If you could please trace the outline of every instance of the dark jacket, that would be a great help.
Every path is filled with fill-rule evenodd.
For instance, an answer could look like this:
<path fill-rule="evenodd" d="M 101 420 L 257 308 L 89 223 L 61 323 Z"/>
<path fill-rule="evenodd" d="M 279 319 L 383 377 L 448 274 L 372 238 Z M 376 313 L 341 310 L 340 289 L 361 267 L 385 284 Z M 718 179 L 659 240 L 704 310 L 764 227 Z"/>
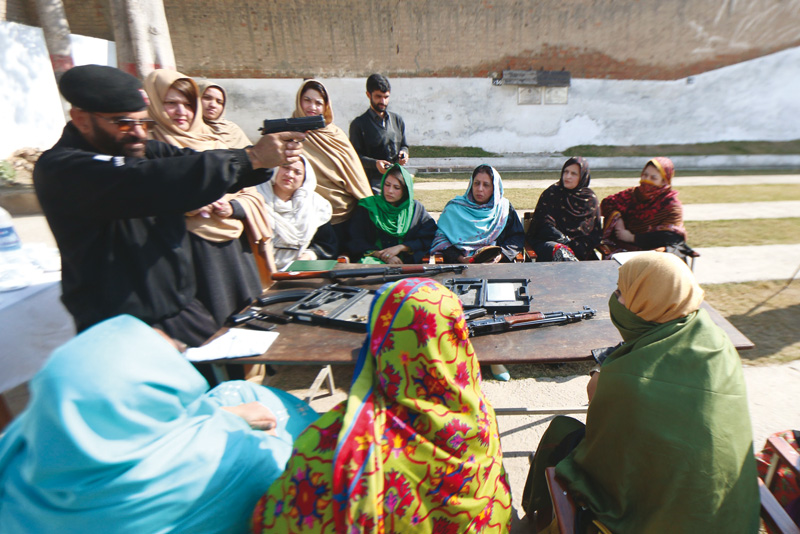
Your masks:
<path fill-rule="evenodd" d="M 151 324 L 179 313 L 195 297 L 195 283 L 184 213 L 215 201 L 225 194 L 264 181 L 271 175 L 264 171 L 254 171 L 245 150 L 211 150 L 203 152 L 177 148 L 157 141 L 147 141 L 145 158 L 100 155 L 69 122 L 56 145 L 42 154 L 34 169 L 34 185 L 41 205 L 60 250 L 62 262 L 62 300 L 74 318 L 79 331 L 109 317 L 127 313 Z"/>

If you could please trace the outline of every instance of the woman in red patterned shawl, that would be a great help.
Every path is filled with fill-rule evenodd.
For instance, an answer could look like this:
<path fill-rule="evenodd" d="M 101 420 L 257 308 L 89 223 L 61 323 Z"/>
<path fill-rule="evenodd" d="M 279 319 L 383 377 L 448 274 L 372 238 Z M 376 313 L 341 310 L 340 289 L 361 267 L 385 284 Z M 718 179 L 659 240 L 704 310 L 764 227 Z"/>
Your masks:
<path fill-rule="evenodd" d="M 348 400 L 324 415 L 299 436 L 287 468 L 259 502 L 254 513 L 253 532 L 295 533 L 433 533 L 497 533 L 510 531 L 511 499 L 503 465 L 496 416 L 481 390 L 480 366 L 469 339 L 461 304 L 451 292 L 431 280 L 411 278 L 383 286 L 371 305 L 367 338 L 361 350 Z"/>
<path fill-rule="evenodd" d="M 677 199 L 678 193 L 670 187 L 674 172 L 674 166 L 671 160 L 665 157 L 657 157 L 648 161 L 642 172 L 639 186 L 625 190 L 604 199 L 599 206 L 604 219 L 603 243 L 610 247 L 612 253 L 624 251 L 651 250 L 669 246 L 679 247 L 685 244 L 687 236 L 683 223 L 683 211 L 681 202 Z"/>

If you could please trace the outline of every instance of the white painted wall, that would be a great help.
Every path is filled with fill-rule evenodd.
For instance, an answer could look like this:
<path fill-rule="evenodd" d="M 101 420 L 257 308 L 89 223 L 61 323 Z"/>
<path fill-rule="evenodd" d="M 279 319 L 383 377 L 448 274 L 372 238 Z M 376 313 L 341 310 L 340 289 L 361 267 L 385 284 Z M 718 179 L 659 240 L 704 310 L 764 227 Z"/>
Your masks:
<path fill-rule="evenodd" d="M 0 23 L 0 159 L 8 157 L 17 149 L 25 147 L 48 148 L 57 141 L 65 124 L 65 120 L 42 30 L 38 28 L 5 21 Z M 83 36 L 72 35 L 73 58 L 76 65 L 94 63 L 116 66 L 115 43 Z"/>
<path fill-rule="evenodd" d="M 731 140 L 788 140 L 800 138 L 800 96 L 800 47 L 685 79 L 668 81 L 573 79 L 568 105 L 517 105 L 517 86 L 492 86 L 490 79 L 422 78 L 393 79 L 391 108 L 404 116 L 411 145 L 478 146 L 497 153 L 537 153 L 559 151 L 578 144 L 604 144 L 611 145 L 707 142 Z M 0 21 L 0 124 L 14 126 L 0 128 L 0 157 L 4 157 L 22 146 L 48 147 L 56 141 L 64 122 L 41 29 Z M 253 139 L 263 119 L 291 116 L 300 79 L 216 80 L 228 89 L 230 102 L 226 117 L 240 124 Z M 365 79 L 323 79 L 333 101 L 336 123 L 347 132 L 351 120 L 366 109 Z M 73 35 L 75 64 L 95 63 L 114 64 L 114 43 Z"/>

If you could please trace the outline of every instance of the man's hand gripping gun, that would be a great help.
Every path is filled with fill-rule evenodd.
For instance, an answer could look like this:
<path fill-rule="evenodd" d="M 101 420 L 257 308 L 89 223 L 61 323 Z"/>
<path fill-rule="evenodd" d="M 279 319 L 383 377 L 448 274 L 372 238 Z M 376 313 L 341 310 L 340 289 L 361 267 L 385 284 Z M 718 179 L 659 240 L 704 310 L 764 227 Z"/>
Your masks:
<path fill-rule="evenodd" d="M 472 318 L 486 313 L 484 309 L 471 310 L 467 316 L 467 325 L 470 337 L 506 331 L 521 328 L 547 325 L 564 324 L 576 322 L 596 316 L 596 310 L 584 305 L 582 312 L 535 312 L 499 315 L 494 314 L 490 317 L 474 319 Z"/>

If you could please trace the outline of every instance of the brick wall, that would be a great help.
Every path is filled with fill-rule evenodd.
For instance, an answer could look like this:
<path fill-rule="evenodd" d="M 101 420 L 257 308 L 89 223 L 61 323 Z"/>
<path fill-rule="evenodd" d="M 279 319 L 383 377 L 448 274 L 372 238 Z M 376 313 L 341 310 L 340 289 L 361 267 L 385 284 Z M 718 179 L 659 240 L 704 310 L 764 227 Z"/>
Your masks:
<path fill-rule="evenodd" d="M 290 3 L 273 0 L 163 0 L 179 70 L 192 75 L 225 78 L 361 77 L 377 70 L 393 77 L 482 77 L 507 69 L 569 70 L 576 78 L 650 79 L 673 79 L 696 74 L 800 45 L 800 0 L 507 0 L 296 0 Z M 104 0 L 64 0 L 72 32 L 110 39 L 107 8 Z M 9 0 L 9 5 L 32 4 L 34 0 Z"/>

